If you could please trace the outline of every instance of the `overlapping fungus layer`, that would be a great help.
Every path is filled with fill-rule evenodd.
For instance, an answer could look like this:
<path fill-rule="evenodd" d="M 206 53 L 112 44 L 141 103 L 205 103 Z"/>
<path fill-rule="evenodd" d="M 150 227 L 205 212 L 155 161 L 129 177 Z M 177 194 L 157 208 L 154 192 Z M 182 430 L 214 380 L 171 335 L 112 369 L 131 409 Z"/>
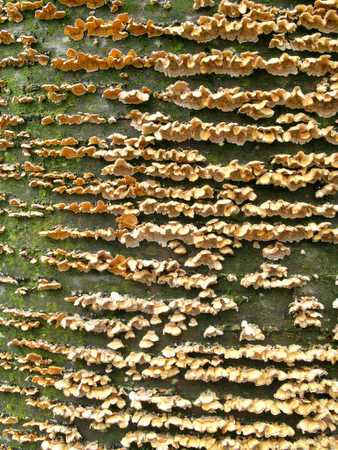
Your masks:
<path fill-rule="evenodd" d="M 338 110 L 338 0 L 317 0 L 307 4 L 220 0 L 152 1 L 149 5 L 119 0 L 62 0 L 58 2 L 24 1 L 0 3 L 1 78 L 0 83 L 0 276 L 1 380 L 0 449 L 33 447 L 45 450 L 180 449 L 231 450 L 332 450 L 337 448 L 338 384 L 336 378 L 338 327 L 333 311 L 337 308 L 334 246 L 338 243 L 336 196 L 338 192 L 337 114 Z"/>

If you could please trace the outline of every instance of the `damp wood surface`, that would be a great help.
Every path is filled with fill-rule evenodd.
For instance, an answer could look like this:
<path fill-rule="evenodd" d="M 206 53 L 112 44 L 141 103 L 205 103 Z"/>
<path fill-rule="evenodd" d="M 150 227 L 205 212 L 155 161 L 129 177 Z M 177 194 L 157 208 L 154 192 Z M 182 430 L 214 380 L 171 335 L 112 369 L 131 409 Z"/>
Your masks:
<path fill-rule="evenodd" d="M 337 449 L 337 310 L 338 74 L 338 0 L 251 2 L 177 0 L 152 2 L 143 0 L 76 0 L 21 2 L 2 1 L 0 10 L 0 449 L 213 449 Z"/>

